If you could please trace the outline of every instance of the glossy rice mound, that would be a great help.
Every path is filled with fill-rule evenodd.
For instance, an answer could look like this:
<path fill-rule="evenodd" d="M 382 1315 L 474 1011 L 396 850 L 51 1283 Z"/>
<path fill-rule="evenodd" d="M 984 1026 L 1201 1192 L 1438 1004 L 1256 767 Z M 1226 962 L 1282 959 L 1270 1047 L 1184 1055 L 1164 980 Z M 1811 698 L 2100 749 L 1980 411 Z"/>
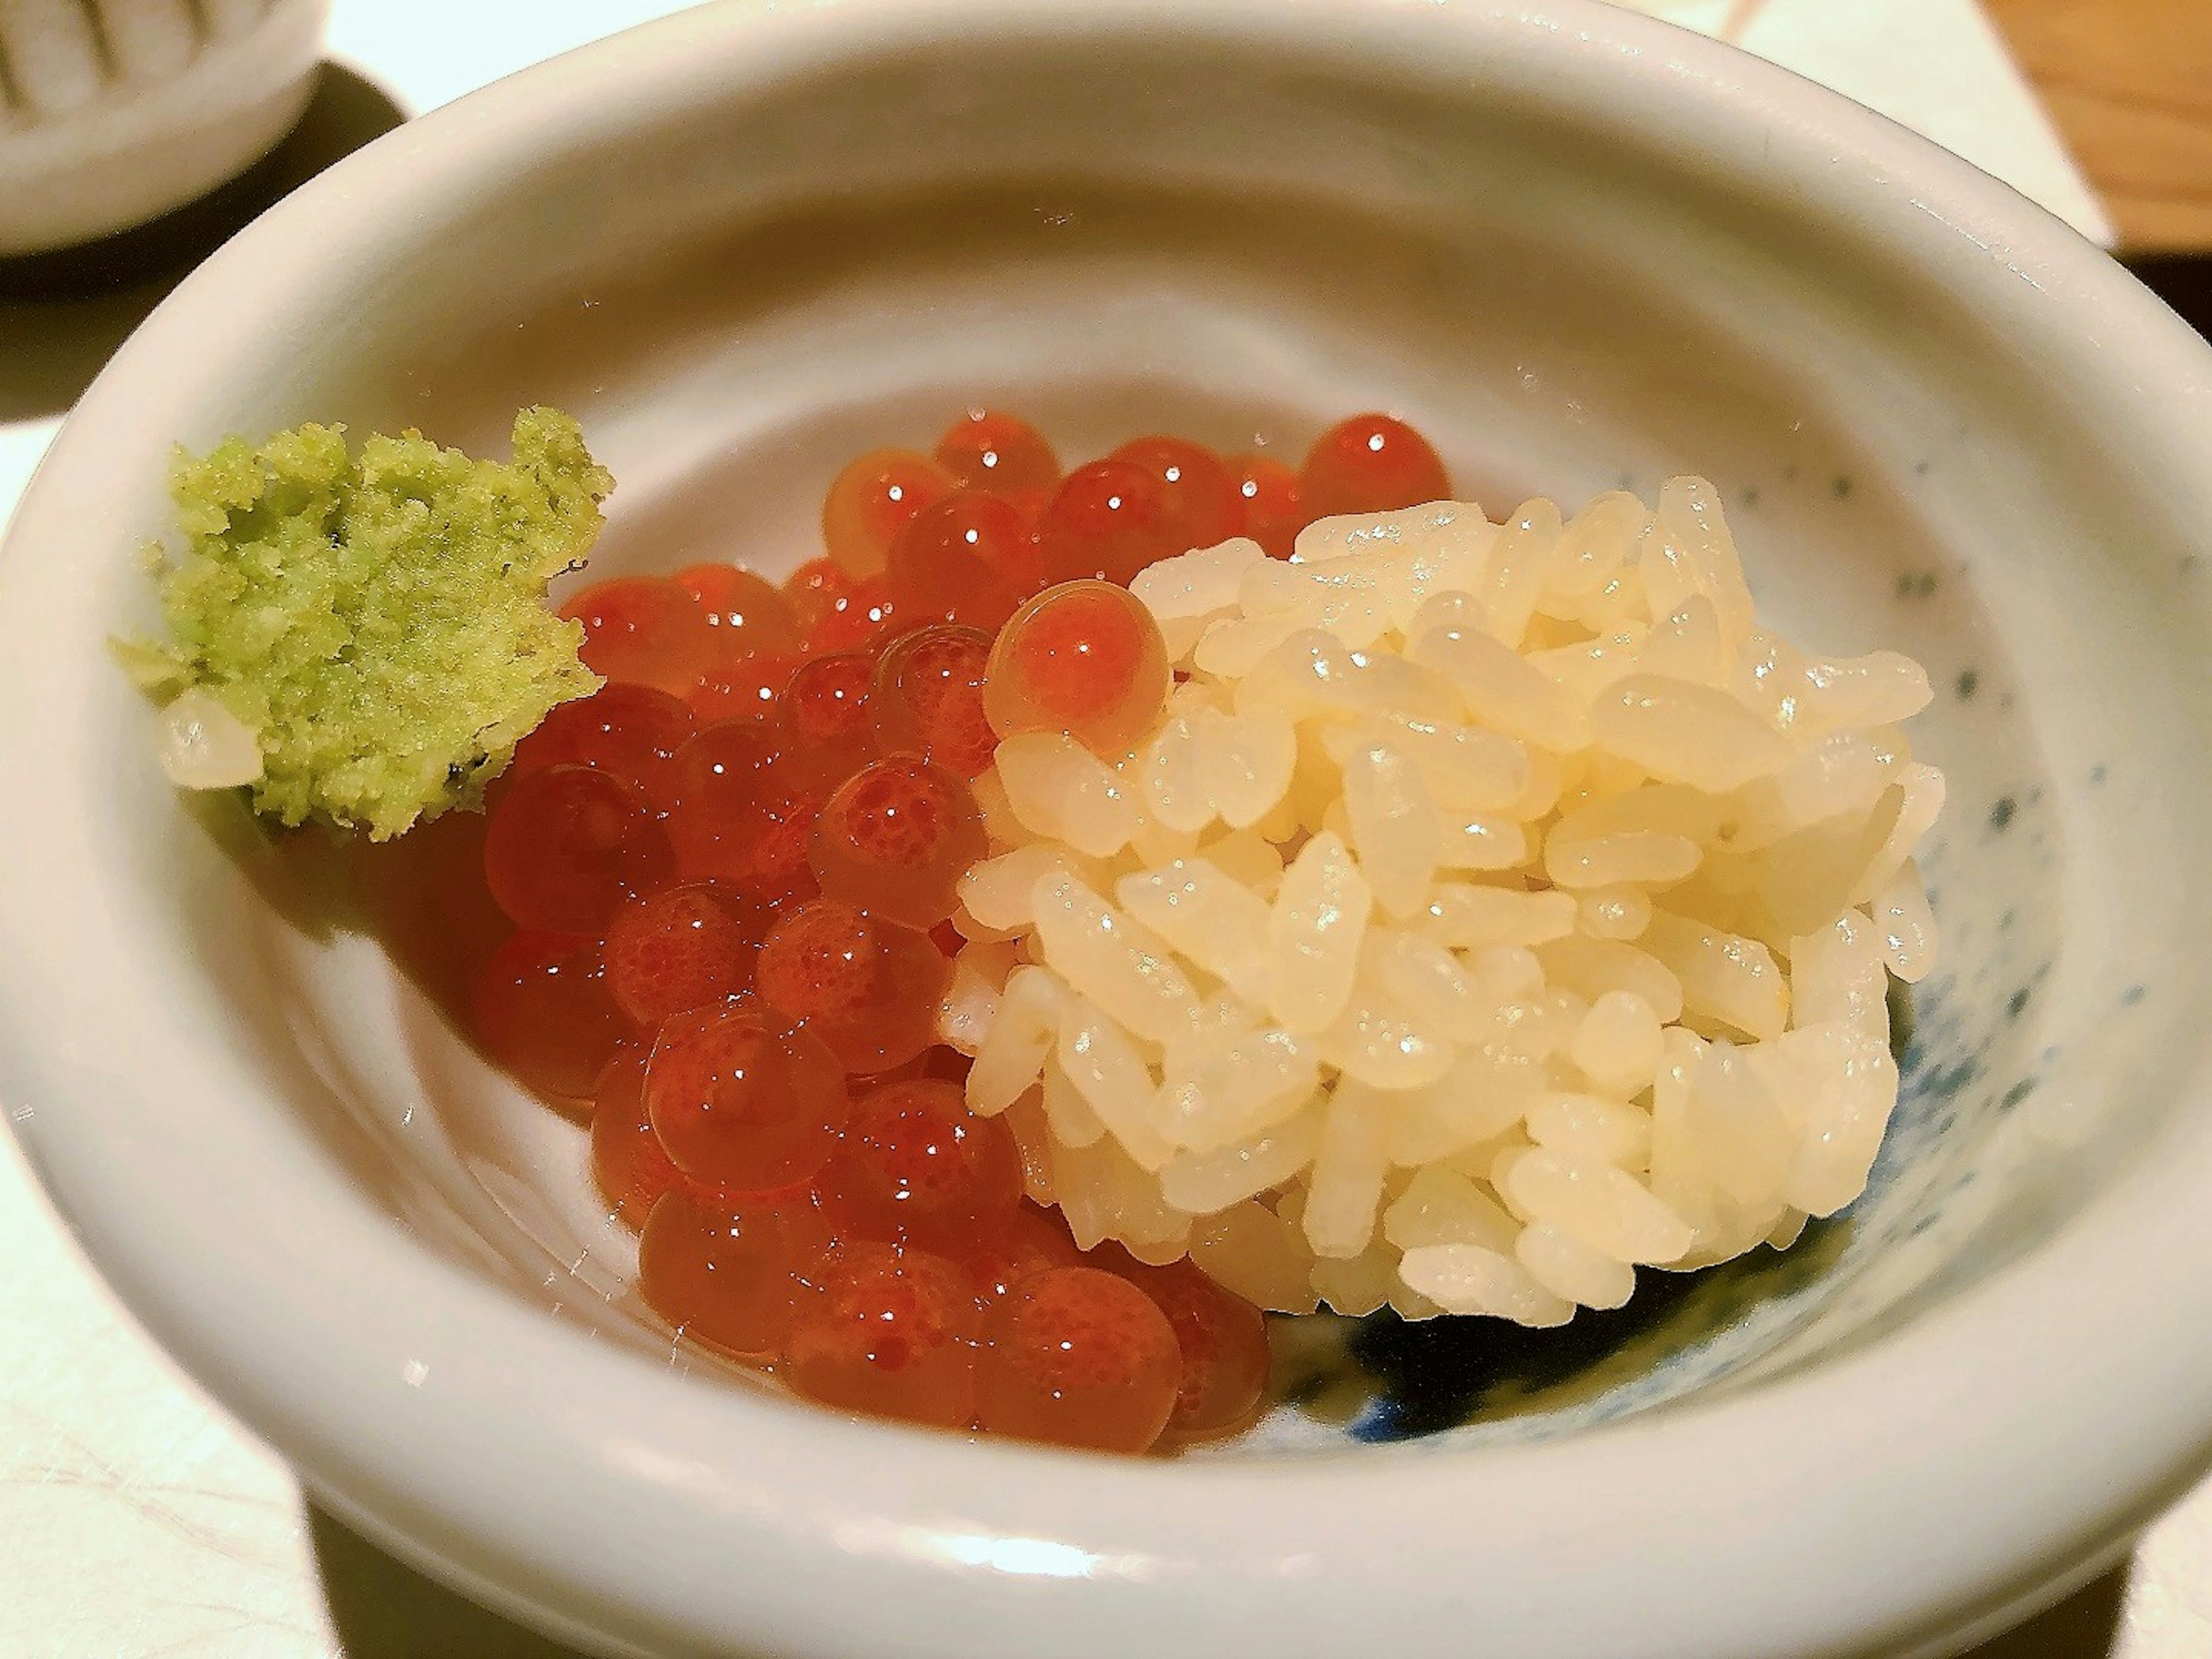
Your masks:
<path fill-rule="evenodd" d="M 1714 488 L 1688 477 L 1667 483 L 1654 509 L 1628 494 L 1601 495 L 1571 519 L 1534 500 L 1498 526 L 1465 502 L 1313 525 L 1286 563 L 1241 540 L 1160 562 L 1134 582 L 1182 678 L 1158 727 L 1125 755 L 1103 760 L 1059 735 L 1011 738 L 980 782 L 994 853 L 963 882 L 962 951 L 942 1034 L 975 1058 L 967 1097 L 976 1113 L 1007 1115 L 1023 1147 L 1031 1195 L 1062 1206 L 1079 1244 L 1115 1238 L 1150 1262 L 1188 1255 L 1231 1289 L 1273 1310 L 1489 1314 L 1540 1327 L 1628 1298 L 1638 1264 L 1687 1269 L 1792 1239 L 1861 1193 L 1898 1095 L 1885 994 L 1930 965 L 1935 928 L 1911 854 L 1942 806 L 1942 774 L 1914 760 L 1900 724 L 1929 700 L 1925 673 L 1904 655 L 1820 656 L 1759 626 Z"/>

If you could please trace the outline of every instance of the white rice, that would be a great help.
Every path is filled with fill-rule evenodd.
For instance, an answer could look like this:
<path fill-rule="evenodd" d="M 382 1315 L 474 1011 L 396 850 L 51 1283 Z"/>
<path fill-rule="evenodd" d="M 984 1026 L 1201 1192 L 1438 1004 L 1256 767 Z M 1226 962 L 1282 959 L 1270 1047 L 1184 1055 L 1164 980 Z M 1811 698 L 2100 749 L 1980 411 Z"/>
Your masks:
<path fill-rule="evenodd" d="M 1313 525 L 1286 563 L 1241 540 L 1158 563 L 1134 582 L 1183 672 L 1159 728 L 1129 753 L 1102 762 L 1065 738 L 1015 738 L 979 784 L 996 854 L 963 882 L 963 951 L 941 1035 L 975 1060 L 969 1103 L 1014 1124 L 1032 1195 L 1061 1205 L 1081 1245 L 1115 1237 L 1151 1261 L 1186 1255 L 1237 1292 L 1275 1310 L 1483 1313 L 1541 1327 L 1626 1300 L 1637 1264 L 1688 1268 L 1789 1242 L 1860 1194 L 1897 1096 L 1885 982 L 1926 973 L 1936 933 L 1911 854 L 1942 806 L 1942 774 L 1915 762 L 1898 724 L 1929 702 L 1925 673 L 1899 654 L 1820 658 L 1759 628 L 1712 487 L 1675 478 L 1651 511 L 1627 495 L 1604 495 L 1569 520 L 1538 500 L 1495 526 L 1465 502 Z"/>

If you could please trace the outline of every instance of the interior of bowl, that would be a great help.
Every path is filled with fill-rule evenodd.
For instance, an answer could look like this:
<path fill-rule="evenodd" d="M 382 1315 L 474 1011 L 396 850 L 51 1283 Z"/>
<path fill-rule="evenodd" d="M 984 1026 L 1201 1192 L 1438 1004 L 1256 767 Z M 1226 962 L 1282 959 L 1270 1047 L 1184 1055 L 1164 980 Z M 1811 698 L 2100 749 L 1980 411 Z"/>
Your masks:
<path fill-rule="evenodd" d="M 1534 1335 L 1483 1322 L 1306 1322 L 1284 1348 L 1297 1399 L 1214 1457 L 1319 1453 L 1437 1431 L 1451 1442 L 1555 1433 L 1832 1354 L 1955 1295 L 2059 1225 L 2169 1111 L 2201 989 L 2203 691 L 2194 643 L 2206 597 L 2195 547 L 2090 407 L 2056 395 L 1991 317 L 1924 283 L 1881 240 L 1750 176 L 1723 179 L 1656 134 L 1577 125 L 1525 105 L 1285 52 L 1270 62 L 1189 41 L 1117 40 L 1110 78 L 1092 40 L 1045 29 L 996 45 L 887 37 L 863 61 L 747 94 L 590 114 L 497 182 L 459 179 L 223 373 L 234 395 L 178 437 L 191 445 L 319 418 L 497 452 L 516 406 L 545 401 L 573 410 L 619 482 L 595 572 L 732 558 L 779 574 L 816 550 L 820 495 L 841 459 L 881 443 L 919 444 L 969 404 L 1018 409 L 1074 456 L 1156 428 L 1295 459 L 1321 425 L 1351 410 L 1389 408 L 1433 436 L 1462 488 L 1498 514 L 1528 494 L 1569 502 L 1694 471 L 1720 484 L 1759 603 L 1794 638 L 1835 653 L 1892 647 L 1919 658 L 1938 690 L 1913 743 L 1949 775 L 1949 803 L 1923 862 L 1944 937 L 1943 963 L 1914 995 L 1903 1101 L 1866 1197 L 1799 1243 L 1687 1279 L 1648 1271 L 1630 1310 Z M 210 978 L 237 1042 L 368 1202 L 518 1297 L 657 1358 L 671 1338 L 629 1289 L 635 1249 L 590 1187 L 584 1133 L 490 1070 L 288 858 L 232 816 L 173 802 L 150 762 L 149 720 L 117 678 L 100 708 L 101 768 L 120 798 L 112 850 L 160 930 Z M 117 546 L 162 528 L 158 454 L 119 459 Z M 143 580 L 122 559 L 90 573 L 112 627 L 143 624 Z M 677 1351 L 707 1387 L 743 1386 L 736 1373 Z"/>

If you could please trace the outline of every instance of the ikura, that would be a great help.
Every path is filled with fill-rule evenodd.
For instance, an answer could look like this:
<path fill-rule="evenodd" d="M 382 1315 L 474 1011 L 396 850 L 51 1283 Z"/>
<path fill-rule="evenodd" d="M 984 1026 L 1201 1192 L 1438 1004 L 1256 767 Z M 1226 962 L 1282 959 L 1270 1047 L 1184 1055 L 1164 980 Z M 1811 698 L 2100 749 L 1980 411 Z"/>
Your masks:
<path fill-rule="evenodd" d="M 764 1002 L 794 1021 L 803 1022 L 850 1073 L 873 1075 L 905 1065 L 926 1051 L 933 1041 L 937 1007 L 951 979 L 951 965 L 933 939 L 917 930 L 880 918 L 869 918 L 848 905 L 827 899 L 801 904 L 782 914 L 762 949 L 756 984 Z"/>
<path fill-rule="evenodd" d="M 818 1262 L 832 1240 L 821 1218 L 803 1200 L 786 1205 L 730 1200 L 679 1187 L 657 1200 L 642 1231 L 639 1249 L 639 1288 L 647 1301 L 684 1335 L 742 1362 L 761 1364 L 775 1359 L 786 1343 L 798 1308 L 809 1293 L 800 1275 Z"/>
<path fill-rule="evenodd" d="M 1230 1294 L 1186 1260 L 1166 1267 L 1150 1267 L 1131 1260 L 1113 1268 L 1146 1293 L 1166 1317 L 1177 1339 L 1182 1358 L 1182 1373 L 1176 1403 L 1164 1431 L 1170 1439 L 1188 1443 L 1218 1437 L 1244 1426 L 1257 1410 L 1264 1394 L 1270 1359 L 1264 1316 L 1253 1306 Z"/>
<path fill-rule="evenodd" d="M 800 652 L 804 641 L 796 605 L 782 591 L 754 573 L 727 564 L 697 564 L 679 571 L 674 580 L 701 605 L 713 634 L 714 655 L 730 658 L 755 654 L 788 655 Z"/>
<path fill-rule="evenodd" d="M 683 697 L 714 654 L 714 634 L 701 603 L 674 581 L 652 577 L 622 577 L 596 583 L 579 592 L 561 607 L 561 616 L 580 623 L 585 635 L 580 653 L 586 665 L 613 684 L 644 684 Z"/>
<path fill-rule="evenodd" d="M 519 926 L 552 933 L 597 936 L 605 921 L 627 897 L 652 890 L 672 877 L 676 858 L 657 815 L 641 787 L 611 773 L 583 766 L 557 765 L 518 778 L 492 813 L 485 833 L 484 866 L 492 896 Z"/>
<path fill-rule="evenodd" d="M 592 1178 L 619 1224 L 639 1230 L 640 1293 L 689 1343 L 779 1374 L 797 1394 L 844 1409 L 1103 1450 L 1187 1444 L 1238 1431 L 1261 1408 L 1269 1355 L 1262 1316 L 1188 1262 L 1148 1267 L 1111 1244 L 1079 1252 L 1062 1216 L 1025 1198 L 1024 1152 L 1007 1119 L 977 1119 L 964 1106 L 965 1057 L 934 1041 L 956 953 L 955 883 L 988 849 L 970 780 L 989 772 L 1001 736 L 1063 731 L 1110 758 L 1157 721 L 1173 678 L 1152 617 L 1121 584 L 1152 559 L 1245 534 L 1279 557 L 1318 514 L 1407 505 L 1447 491 L 1443 468 L 1419 434 L 1383 416 L 1357 416 L 1323 434 L 1301 471 L 1155 434 L 1066 474 L 1041 433 L 1008 414 L 972 410 L 940 435 L 933 454 L 874 451 L 842 471 L 823 506 L 826 551 L 778 587 L 732 565 L 596 583 L 569 601 L 605 687 L 556 710 L 520 744 L 487 819 L 455 816 L 357 860 L 392 952 L 458 1008 L 483 1052 L 564 1111 L 589 1107 Z"/>
<path fill-rule="evenodd" d="M 555 708 L 542 724 L 518 745 L 509 776 L 516 779 L 555 765 L 581 765 L 605 771 L 638 785 L 657 810 L 665 812 L 676 799 L 674 757 L 693 734 L 695 722 L 690 709 L 679 699 L 649 686 L 610 683 L 592 696 Z"/>
<path fill-rule="evenodd" d="M 1138 465 L 1156 482 L 1165 509 L 1175 553 L 1215 546 L 1238 532 L 1243 516 L 1236 481 L 1219 457 L 1195 442 L 1173 436 L 1156 435 L 1133 440 L 1114 451 L 1110 459 Z"/>
<path fill-rule="evenodd" d="M 1007 1296 L 1029 1277 L 1050 1268 L 1084 1265 L 1084 1258 L 1058 1214 L 1047 1212 L 1025 1199 L 1018 1203 L 1006 1229 L 982 1248 L 963 1253 L 962 1259 L 979 1303 L 988 1310 Z"/>
<path fill-rule="evenodd" d="M 811 654 L 861 650 L 886 635 L 893 625 L 895 608 L 886 580 L 879 574 L 853 583 L 848 592 L 840 595 L 809 637 L 808 646 Z"/>
<path fill-rule="evenodd" d="M 840 471 L 825 495 L 822 523 L 828 556 L 855 580 L 882 575 L 893 539 L 918 513 L 951 492 L 956 485 L 952 476 L 933 459 L 908 451 L 882 448 L 857 457 Z"/>
<path fill-rule="evenodd" d="M 987 489 L 1003 496 L 1053 489 L 1061 476 L 1058 457 L 1048 440 L 1036 428 L 1017 417 L 981 409 L 973 409 L 954 422 L 939 438 L 933 451 L 937 462 L 965 489 Z"/>
<path fill-rule="evenodd" d="M 597 941 L 552 933 L 522 932 L 498 949 L 478 973 L 471 1001 L 471 1029 L 483 1048 L 526 1085 L 544 1095 L 572 1103 L 592 1099 L 601 1073 L 623 1035 L 623 1024 L 607 991 Z"/>
<path fill-rule="evenodd" d="M 1311 520 L 1301 495 L 1298 474 L 1268 457 L 1251 454 L 1231 461 L 1230 467 L 1241 511 L 1239 533 L 1259 544 L 1270 557 L 1288 559 L 1293 551 L 1297 535 Z"/>
<path fill-rule="evenodd" d="M 799 566 L 786 581 L 782 589 L 792 607 L 802 641 L 802 650 L 811 651 L 815 631 L 836 612 L 841 601 L 849 599 L 857 583 L 836 561 L 825 557 L 811 560 Z"/>
<path fill-rule="evenodd" d="M 993 730 L 1002 738 L 1036 730 L 1066 732 L 1099 754 L 1111 756 L 1127 749 L 1157 723 L 1172 681 L 1164 645 L 1151 612 L 1123 588 L 1104 581 L 1084 581 L 1052 587 L 1027 602 L 1000 632 L 988 668 L 982 702 Z"/>
<path fill-rule="evenodd" d="M 946 1428 L 965 1427 L 975 1416 L 980 1314 L 965 1278 L 955 1263 L 927 1252 L 856 1240 L 839 1246 L 825 1262 L 817 1292 L 801 1302 L 776 1369 L 798 1393 L 823 1404 L 851 1411 Z"/>
<path fill-rule="evenodd" d="M 682 1014 L 661 1025 L 647 1066 L 644 1097 L 653 1130 L 678 1170 L 695 1180 L 738 1195 L 763 1194 L 807 1180 L 821 1169 L 834 1152 L 848 1109 L 842 1069 L 818 1040 L 803 1030 L 778 1030 L 741 1005 L 730 1004 Z"/>
<path fill-rule="evenodd" d="M 812 866 L 824 893 L 876 915 L 924 930 L 951 916 L 957 902 L 956 884 L 969 866 L 987 854 L 988 848 L 973 796 L 959 777 L 912 757 L 895 756 L 872 763 L 843 784 L 824 804 L 810 846 Z"/>
<path fill-rule="evenodd" d="M 1095 577 L 1126 586 L 1137 574 L 1159 559 L 1190 550 L 1179 540 L 1181 511 L 1163 481 L 1152 471 L 1133 462 L 1110 459 L 1079 468 L 1063 481 L 1045 511 L 1036 530 L 1040 570 L 1048 581 L 1062 582 Z"/>
<path fill-rule="evenodd" d="M 828 787 L 840 782 L 874 758 L 878 749 L 870 695 L 877 673 L 877 659 L 862 652 L 814 656 L 802 665 L 779 695 L 775 714 L 783 765 L 788 772 Z"/>
<path fill-rule="evenodd" d="M 1094 1267 L 1047 1268 L 1024 1279 L 995 1304 L 984 1333 L 993 1355 L 985 1373 L 978 1419 L 985 1431 L 1105 1451 L 1142 1452 L 1157 1442 L 1176 1407 L 1182 1378 L 1182 1352 L 1175 1330 L 1153 1301 L 1129 1280 Z"/>
<path fill-rule="evenodd" d="M 690 707 L 701 722 L 732 721 L 766 721 L 773 717 L 778 697 L 799 670 L 801 659 L 795 655 L 741 653 L 715 656 L 701 670 L 686 696 Z"/>
<path fill-rule="evenodd" d="M 685 744 L 672 761 L 677 802 L 665 825 L 680 873 L 689 878 L 741 878 L 752 870 L 757 839 L 775 819 L 776 811 L 791 793 L 779 762 L 782 752 L 769 728 L 750 722 L 729 722 L 707 727 Z"/>
<path fill-rule="evenodd" d="M 884 754 L 915 754 L 964 778 L 973 778 L 988 767 L 996 742 L 984 708 L 983 690 L 993 641 L 991 635 L 975 629 L 940 624 L 902 635 L 885 649 L 876 665 L 872 707 L 875 737 Z"/>
<path fill-rule="evenodd" d="M 882 1084 L 855 1103 L 842 1152 L 825 1173 L 821 1186 L 825 1210 L 860 1235 L 942 1251 L 969 1252 L 994 1244 L 1012 1225 L 1023 1194 L 1020 1158 L 1011 1130 L 1001 1120 L 971 1116 L 957 1085 L 927 1078 Z"/>
<path fill-rule="evenodd" d="M 691 882 L 624 905 L 609 921 L 602 949 L 608 991 L 618 1009 L 641 1031 L 653 1031 L 672 1016 L 726 1000 L 744 988 L 764 922 L 757 913 L 739 905 L 709 884 Z"/>
<path fill-rule="evenodd" d="M 625 1043 L 603 1069 L 597 1088 L 589 1131 L 592 1176 L 613 1217 L 632 1230 L 641 1228 L 660 1195 L 684 1182 L 655 1135 L 645 1105 L 644 1085 L 647 1049 Z"/>
<path fill-rule="evenodd" d="M 1028 523 L 1016 508 L 996 495 L 963 489 L 924 508 L 903 526 L 889 550 L 885 577 L 894 606 L 901 617 L 915 620 L 959 622 L 995 629 L 1040 583 L 1036 548 Z"/>
<path fill-rule="evenodd" d="M 1308 453 L 1299 478 L 1300 503 L 1310 520 L 1349 514 L 1370 514 L 1395 510 L 1449 497 L 1450 482 L 1433 447 L 1413 428 L 1385 414 L 1365 414 L 1347 418 L 1325 431 Z"/>

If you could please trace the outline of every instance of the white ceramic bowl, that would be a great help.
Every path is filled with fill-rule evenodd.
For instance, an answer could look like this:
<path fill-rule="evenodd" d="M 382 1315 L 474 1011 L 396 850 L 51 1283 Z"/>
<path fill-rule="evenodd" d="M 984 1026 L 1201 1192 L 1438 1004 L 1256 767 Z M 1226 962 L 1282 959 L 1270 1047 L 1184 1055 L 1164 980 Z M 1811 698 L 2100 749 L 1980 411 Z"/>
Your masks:
<path fill-rule="evenodd" d="M 1721 47 L 1603 7 L 1253 0 L 856 0 L 700 9 L 537 70 L 389 136 L 269 214 L 179 289 L 89 392 L 33 485 L 0 562 L 0 1062 L 10 1115 L 64 1214 L 144 1323 L 350 1522 L 428 1570 L 576 1641 L 622 1651 L 987 1656 L 1453 1654 L 1708 1659 L 1941 1649 L 2093 1571 L 2198 1469 L 2212 1439 L 2212 1162 L 2203 1006 L 2212 354 L 2103 256 L 2003 188 L 1846 102 Z M 1360 1444 L 1293 1413 L 1226 1452 L 1176 1462 L 1108 1462 L 858 1424 L 684 1369 L 623 1289 L 623 1243 L 587 1199 L 580 1135 L 494 1079 L 233 819 L 186 810 L 151 763 L 150 721 L 100 647 L 150 619 L 137 550 L 163 530 L 168 447 L 325 418 L 495 446 L 518 403 L 568 404 L 620 477 L 605 563 L 801 553 L 828 468 L 863 444 L 919 437 L 975 395 L 1034 411 L 1073 452 L 1143 425 L 1295 445 L 1329 416 L 1382 404 L 1415 417 L 1492 504 L 1698 469 L 1724 482 L 1765 604 L 1820 644 L 1912 649 L 1945 689 L 1918 741 L 1954 781 L 1933 877 L 1952 954 L 1923 1000 L 1907 1098 L 1869 1199 L 1801 1275 L 1541 1410 L 1398 1445 Z"/>

